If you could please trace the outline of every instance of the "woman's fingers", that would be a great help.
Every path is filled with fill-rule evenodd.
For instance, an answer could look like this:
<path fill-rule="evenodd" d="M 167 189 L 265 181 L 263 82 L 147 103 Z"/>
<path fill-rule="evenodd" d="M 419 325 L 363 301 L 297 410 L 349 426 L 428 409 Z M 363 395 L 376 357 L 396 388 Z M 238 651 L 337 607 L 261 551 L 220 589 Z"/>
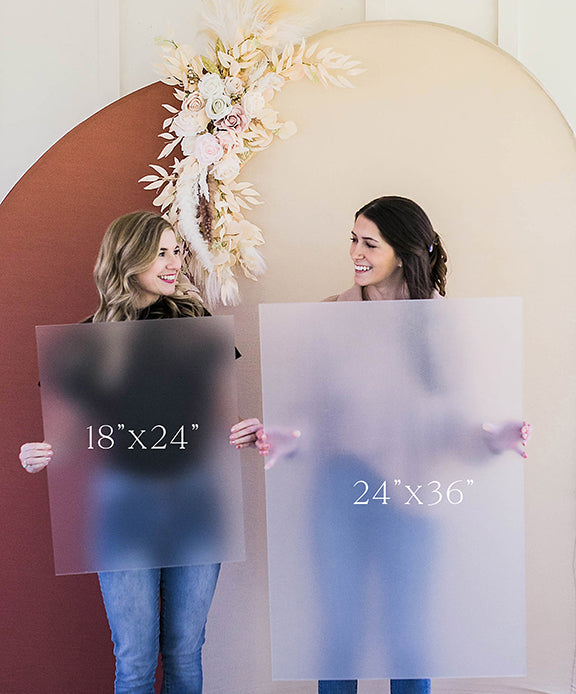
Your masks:
<path fill-rule="evenodd" d="M 255 443 L 257 449 L 260 454 L 265 456 L 269 454 L 271 446 L 267 435 L 263 429 L 257 432 L 257 439 Z"/>
<path fill-rule="evenodd" d="M 532 432 L 532 426 L 525 421 L 521 422 L 513 421 L 507 421 L 497 424 L 485 423 L 481 426 L 486 436 L 486 442 L 491 451 L 498 454 L 508 450 L 512 450 L 520 455 L 524 458 L 528 458 L 525 448 L 526 444 L 530 437 Z"/>
<path fill-rule="evenodd" d="M 301 431 L 278 427 L 272 427 L 261 431 L 256 442 L 256 447 L 261 455 L 267 456 L 267 460 L 265 466 L 265 470 L 269 469 L 281 458 L 292 455 L 298 449 L 298 440 L 301 435 Z"/>
<path fill-rule="evenodd" d="M 300 436 L 300 431 L 283 428 L 272 428 L 265 431 L 259 419 L 251 418 L 240 422 L 231 427 L 229 439 L 230 444 L 239 449 L 249 447 L 255 447 L 260 455 L 269 457 L 264 468 L 269 470 L 280 457 L 293 453 L 297 446 L 297 440 Z"/>
<path fill-rule="evenodd" d="M 528 458 L 525 448 L 527 442 L 531 436 L 532 426 L 524 421 L 520 429 L 520 439 L 519 444 L 516 448 L 517 452 L 524 458 Z"/>
<path fill-rule="evenodd" d="M 521 437 L 524 445 L 529 439 L 531 435 L 532 431 L 532 425 L 529 424 L 524 421 L 522 425 L 521 432 Z"/>
<path fill-rule="evenodd" d="M 231 427 L 229 439 L 230 445 L 236 446 L 236 448 L 243 448 L 255 445 L 257 438 L 258 431 L 262 430 L 262 424 L 258 418 L 252 418 L 243 420 Z"/>
<path fill-rule="evenodd" d="M 20 451 L 19 458 L 23 467 L 27 472 L 34 473 L 38 472 L 48 465 L 52 458 L 53 452 L 51 445 L 45 442 L 30 442 L 22 445 Z"/>

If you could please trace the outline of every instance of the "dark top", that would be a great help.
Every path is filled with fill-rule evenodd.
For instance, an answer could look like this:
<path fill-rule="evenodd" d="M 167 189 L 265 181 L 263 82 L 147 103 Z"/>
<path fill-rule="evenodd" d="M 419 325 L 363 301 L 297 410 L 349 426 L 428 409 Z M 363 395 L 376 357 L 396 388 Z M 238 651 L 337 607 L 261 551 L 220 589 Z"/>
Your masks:
<path fill-rule="evenodd" d="M 167 308 L 165 298 L 161 296 L 157 301 L 141 310 L 138 315 L 137 320 L 165 319 L 177 317 L 172 315 Z M 198 317 L 209 317 L 212 315 L 205 306 L 201 306 L 202 312 Z M 93 315 L 85 319 L 82 323 L 93 323 Z M 235 346 L 235 358 L 237 359 L 242 356 L 238 349 Z"/>
<path fill-rule="evenodd" d="M 79 343 L 73 353 L 55 355 L 54 362 L 61 362 L 61 383 L 66 393 L 76 401 L 82 410 L 91 414 L 91 421 L 122 422 L 126 427 L 114 434 L 118 444 L 114 450 L 123 454 L 108 457 L 115 466 L 131 472 L 157 476 L 174 473 L 200 462 L 204 456 L 204 445 L 209 444 L 212 426 L 215 380 L 223 356 L 220 343 L 207 336 L 184 345 L 179 342 L 167 343 L 159 331 L 145 329 L 142 334 L 136 333 L 124 366 L 117 375 L 110 379 L 108 365 L 108 340 L 99 345 L 97 338 L 89 340 L 83 345 Z M 185 423 L 189 443 L 184 454 L 178 445 L 168 445 L 160 450 L 143 449 L 130 432 L 145 430 L 153 445 L 162 431 L 155 425 L 163 425 L 167 435 L 161 442 L 166 445 Z M 170 318 L 174 317 L 162 298 L 140 311 L 137 321 Z M 198 423 L 198 431 L 191 432 L 189 425 Z M 204 308 L 201 317 L 212 315 Z M 93 315 L 82 322 L 93 323 Z M 236 359 L 241 355 L 236 349 Z"/>

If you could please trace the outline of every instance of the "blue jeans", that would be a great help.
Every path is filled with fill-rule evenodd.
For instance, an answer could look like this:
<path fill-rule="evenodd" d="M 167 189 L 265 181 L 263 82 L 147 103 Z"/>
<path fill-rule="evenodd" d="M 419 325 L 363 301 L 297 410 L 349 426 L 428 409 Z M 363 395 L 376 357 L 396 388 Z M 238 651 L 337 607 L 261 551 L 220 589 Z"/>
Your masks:
<path fill-rule="evenodd" d="M 219 564 L 202 565 L 99 573 L 101 590 L 112 635 L 116 665 L 115 694 L 154 694 L 154 681 L 160 648 L 164 674 L 162 694 L 202 694 L 202 672 L 201 651 L 205 636 L 205 626 L 220 568 Z"/>
<path fill-rule="evenodd" d="M 430 679 L 404 679 L 402 680 L 390 680 L 390 690 L 391 694 L 429 694 L 431 690 Z M 356 694 L 357 690 L 357 680 L 336 680 L 332 681 L 318 681 L 318 694 Z"/>

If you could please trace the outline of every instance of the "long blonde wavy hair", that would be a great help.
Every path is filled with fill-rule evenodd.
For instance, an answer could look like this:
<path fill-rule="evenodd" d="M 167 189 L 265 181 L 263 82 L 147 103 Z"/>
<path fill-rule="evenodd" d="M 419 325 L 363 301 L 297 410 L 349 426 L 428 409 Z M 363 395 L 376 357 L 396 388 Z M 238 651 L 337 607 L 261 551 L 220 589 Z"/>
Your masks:
<path fill-rule="evenodd" d="M 104 236 L 94 271 L 95 282 L 100 296 L 100 304 L 93 318 L 93 322 L 132 320 L 138 318 L 139 311 L 138 302 L 140 291 L 137 275 L 147 270 L 157 258 L 162 234 L 166 229 L 173 229 L 168 221 L 156 213 L 147 211 L 137 211 L 119 217 L 110 224 Z M 176 289 L 174 295 L 163 297 L 163 302 L 167 312 L 166 317 L 173 317 L 205 315 L 205 310 L 200 298 L 184 275 L 179 273 L 176 280 Z"/>

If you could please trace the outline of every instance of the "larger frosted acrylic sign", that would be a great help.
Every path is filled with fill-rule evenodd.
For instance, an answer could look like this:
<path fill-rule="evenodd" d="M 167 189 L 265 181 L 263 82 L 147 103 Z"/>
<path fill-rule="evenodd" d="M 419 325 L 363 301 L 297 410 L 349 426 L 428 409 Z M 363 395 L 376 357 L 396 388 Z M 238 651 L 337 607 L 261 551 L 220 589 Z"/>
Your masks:
<path fill-rule="evenodd" d="M 346 679 L 460 677 L 523 675 L 525 668 L 525 616 L 523 494 L 523 459 L 515 453 L 494 454 L 482 425 L 521 419 L 522 346 L 521 303 L 518 299 L 486 299 L 261 305 L 261 337 L 265 425 L 273 432 L 301 431 L 292 452 L 277 461 L 266 474 L 273 665 L 274 679 Z"/>
<path fill-rule="evenodd" d="M 45 439 L 53 445 L 54 455 L 48 469 L 49 491 L 56 574 L 198 564 L 244 559 L 241 477 L 237 452 L 228 445 L 229 427 L 237 421 L 232 322 L 228 317 L 195 318 L 37 327 L 37 333 Z"/>

